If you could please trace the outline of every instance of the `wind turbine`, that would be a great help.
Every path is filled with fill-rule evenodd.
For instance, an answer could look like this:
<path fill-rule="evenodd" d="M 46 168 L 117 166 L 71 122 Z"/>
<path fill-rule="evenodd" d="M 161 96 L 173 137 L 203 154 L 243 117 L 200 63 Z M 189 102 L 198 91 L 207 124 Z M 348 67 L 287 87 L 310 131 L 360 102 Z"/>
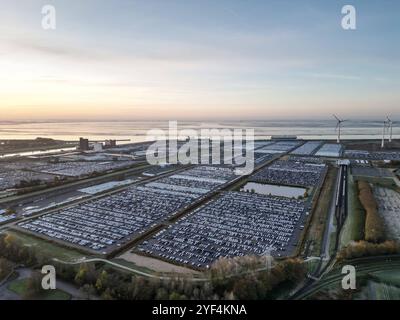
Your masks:
<path fill-rule="evenodd" d="M 390 120 L 389 116 L 387 116 L 387 121 L 390 132 L 389 130 L 389 142 L 392 142 L 392 129 L 393 123 L 391 119 Z"/>
<path fill-rule="evenodd" d="M 337 125 L 335 130 L 339 130 L 338 131 L 337 143 L 340 143 L 341 133 L 341 125 L 344 121 L 348 121 L 346 120 L 342 120 L 339 118 L 334 114 L 333 113 L 333 117 L 337 120 Z"/>
<path fill-rule="evenodd" d="M 384 148 L 385 141 L 385 137 L 386 127 L 388 122 L 385 119 L 383 122 L 382 135 L 381 149 L 382 148 Z"/>

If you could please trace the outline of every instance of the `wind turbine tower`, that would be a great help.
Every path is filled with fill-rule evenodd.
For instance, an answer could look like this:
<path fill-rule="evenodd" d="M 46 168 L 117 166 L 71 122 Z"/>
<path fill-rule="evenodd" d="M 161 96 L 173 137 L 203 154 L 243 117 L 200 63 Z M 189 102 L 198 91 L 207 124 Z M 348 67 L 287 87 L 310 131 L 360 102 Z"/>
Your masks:
<path fill-rule="evenodd" d="M 341 126 L 344 121 L 348 121 L 346 120 L 342 120 L 339 118 L 334 114 L 333 117 L 337 120 L 337 124 L 336 129 L 338 132 L 337 143 L 340 143 L 341 135 Z"/>
<path fill-rule="evenodd" d="M 389 130 L 389 142 L 392 142 L 392 131 L 393 123 L 392 121 L 388 116 L 387 119 Z"/>
<path fill-rule="evenodd" d="M 388 122 L 385 120 L 383 123 L 382 133 L 382 137 L 381 148 L 384 148 L 385 142 L 385 137 L 386 127 Z"/>

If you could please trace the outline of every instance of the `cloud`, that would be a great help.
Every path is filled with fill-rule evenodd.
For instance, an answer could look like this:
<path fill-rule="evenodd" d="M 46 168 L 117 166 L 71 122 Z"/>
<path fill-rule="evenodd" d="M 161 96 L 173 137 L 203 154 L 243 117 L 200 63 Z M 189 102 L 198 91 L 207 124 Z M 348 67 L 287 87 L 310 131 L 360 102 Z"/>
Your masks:
<path fill-rule="evenodd" d="M 314 78 L 325 79 L 344 80 L 359 80 L 363 79 L 359 76 L 350 75 L 342 74 L 338 74 L 320 73 L 312 73 L 306 75 Z"/>

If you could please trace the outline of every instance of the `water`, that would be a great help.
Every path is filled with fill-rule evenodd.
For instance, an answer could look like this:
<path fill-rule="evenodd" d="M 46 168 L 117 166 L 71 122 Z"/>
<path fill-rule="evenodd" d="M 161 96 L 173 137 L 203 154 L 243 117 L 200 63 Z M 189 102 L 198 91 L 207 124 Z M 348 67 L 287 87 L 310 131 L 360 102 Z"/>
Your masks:
<path fill-rule="evenodd" d="M 168 121 L 114 121 L 112 122 L 26 122 L 0 123 L 0 139 L 34 139 L 38 137 L 43 137 L 71 141 L 76 141 L 81 137 L 86 137 L 92 140 L 103 140 L 108 138 L 117 139 L 130 139 L 131 142 L 137 142 L 146 141 L 146 135 L 149 129 L 168 129 Z M 182 129 L 223 128 L 230 129 L 239 128 L 243 129 L 248 128 L 254 128 L 256 137 L 260 139 L 268 139 L 273 135 L 296 135 L 300 138 L 307 139 L 321 139 L 332 140 L 336 139 L 337 133 L 335 130 L 336 123 L 333 121 L 263 121 L 239 121 L 205 122 L 186 121 L 178 122 L 178 129 Z M 375 121 L 362 122 L 354 121 L 348 121 L 343 124 L 342 133 L 342 139 L 380 139 L 382 135 L 382 123 Z M 394 126 L 393 131 L 393 138 L 400 138 L 400 128 Z"/>
<path fill-rule="evenodd" d="M 15 153 L 10 153 L 0 154 L 0 159 L 3 158 L 7 158 L 19 156 L 28 156 L 41 155 L 57 153 L 76 150 L 76 147 L 68 148 L 69 147 L 65 148 L 59 149 L 39 150 L 31 151 Z"/>
<path fill-rule="evenodd" d="M 253 189 L 255 193 L 266 195 L 272 195 L 293 198 L 293 197 L 297 198 L 304 195 L 307 190 L 305 188 L 297 187 L 281 186 L 277 185 L 265 184 L 250 182 L 243 187 L 242 191 L 246 191 L 251 192 Z"/>

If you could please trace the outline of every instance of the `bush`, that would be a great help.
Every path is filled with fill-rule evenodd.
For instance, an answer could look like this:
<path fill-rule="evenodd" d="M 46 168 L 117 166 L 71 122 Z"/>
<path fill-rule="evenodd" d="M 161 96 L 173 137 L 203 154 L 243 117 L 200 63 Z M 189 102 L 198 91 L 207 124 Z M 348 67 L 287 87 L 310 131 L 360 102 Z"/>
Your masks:
<path fill-rule="evenodd" d="M 363 241 L 352 242 L 346 247 L 341 250 L 338 254 L 338 260 L 352 259 L 357 258 L 369 256 L 384 255 L 396 254 L 400 253 L 400 245 L 394 241 L 390 240 L 379 244 Z"/>

